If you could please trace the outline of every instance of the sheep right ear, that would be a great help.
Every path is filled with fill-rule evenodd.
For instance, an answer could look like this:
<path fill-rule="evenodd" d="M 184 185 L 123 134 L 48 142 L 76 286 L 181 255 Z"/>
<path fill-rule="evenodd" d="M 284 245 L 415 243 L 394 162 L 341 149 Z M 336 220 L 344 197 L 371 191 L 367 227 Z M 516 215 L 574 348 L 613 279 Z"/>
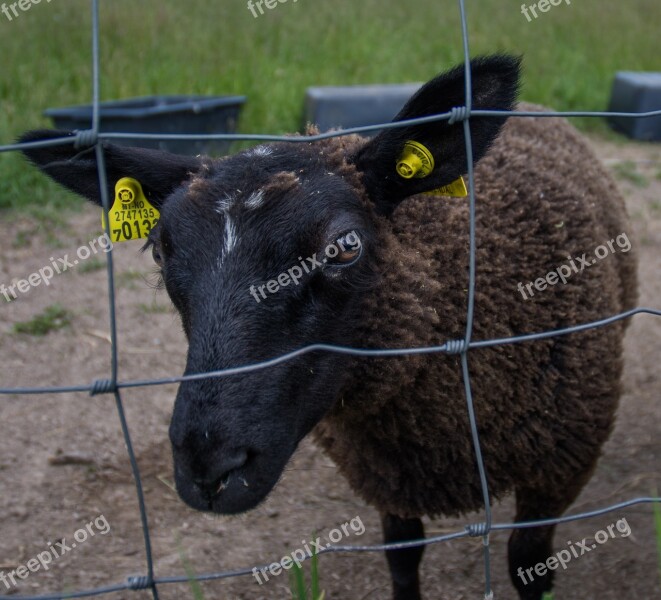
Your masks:
<path fill-rule="evenodd" d="M 463 124 L 436 121 L 428 123 L 384 130 L 361 148 L 351 160 L 363 175 L 363 182 L 379 213 L 390 214 L 401 200 L 415 194 L 435 190 L 453 182 L 467 172 Z M 472 84 L 472 108 L 509 111 L 514 108 L 518 91 L 520 58 L 506 55 L 494 55 L 473 60 L 470 64 Z M 393 120 L 400 121 L 449 112 L 454 108 L 465 105 L 465 71 L 462 65 L 440 75 L 421 87 Z M 486 152 L 504 124 L 506 117 L 470 117 L 470 127 L 474 162 L 478 161 Z"/>
<path fill-rule="evenodd" d="M 103 146 L 107 175 L 108 196 L 112 204 L 116 182 L 123 177 L 130 177 L 139 181 L 148 200 L 158 209 L 166 198 L 182 183 L 201 168 L 203 159 L 178 155 L 156 150 L 115 145 L 103 142 Z M 91 147 L 86 149 L 75 149 L 73 144 L 55 146 L 23 149 L 24 155 L 42 171 L 58 183 L 96 204 L 101 206 L 101 197 L 95 149 Z M 74 132 L 53 130 L 36 130 L 25 133 L 17 142 L 24 143 L 74 136 Z"/>

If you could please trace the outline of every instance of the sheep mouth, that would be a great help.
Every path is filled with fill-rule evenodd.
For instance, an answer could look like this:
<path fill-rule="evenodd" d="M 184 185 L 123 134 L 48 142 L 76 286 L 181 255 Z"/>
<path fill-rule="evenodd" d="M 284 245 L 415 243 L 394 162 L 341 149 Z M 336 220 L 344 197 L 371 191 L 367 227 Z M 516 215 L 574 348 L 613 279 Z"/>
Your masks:
<path fill-rule="evenodd" d="M 239 514 L 256 508 L 268 495 L 276 485 L 280 477 L 280 472 L 274 477 L 252 476 L 242 470 L 232 471 L 219 482 L 215 495 L 209 501 L 207 511 L 218 514 Z"/>
<path fill-rule="evenodd" d="M 175 480 L 177 492 L 182 500 L 193 509 L 204 512 L 227 515 L 243 513 L 256 508 L 268 495 L 276 485 L 283 471 L 287 461 L 281 465 L 275 464 L 270 460 L 260 460 L 256 458 L 241 467 L 228 472 L 208 489 L 203 489 L 191 478 L 175 466 Z"/>
<path fill-rule="evenodd" d="M 234 485 L 238 485 L 242 484 L 244 487 L 249 488 L 250 486 L 246 477 L 240 474 L 239 470 L 234 470 L 227 473 L 224 477 L 219 480 L 215 493 L 212 499 L 216 498 L 222 494 L 225 490 L 229 488 L 230 484 Z"/>

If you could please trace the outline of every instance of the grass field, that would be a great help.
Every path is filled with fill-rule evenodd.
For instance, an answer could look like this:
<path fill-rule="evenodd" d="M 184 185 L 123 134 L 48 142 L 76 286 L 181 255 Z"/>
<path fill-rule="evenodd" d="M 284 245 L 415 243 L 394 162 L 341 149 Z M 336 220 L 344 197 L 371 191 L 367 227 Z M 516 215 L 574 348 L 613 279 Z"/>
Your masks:
<path fill-rule="evenodd" d="M 278 133 L 300 129 L 304 91 L 309 85 L 321 85 L 421 81 L 462 60 L 461 33 L 456 1 L 422 0 L 412 3 L 390 0 L 288 0 L 254 19 L 244 0 L 139 0 L 105 0 L 101 4 L 103 100 L 151 94 L 244 94 L 249 97 L 239 125 L 242 132 Z M 661 6 L 658 0 L 578 0 L 555 7 L 530 22 L 522 15 L 520 0 L 467 0 L 471 55 L 501 50 L 525 55 L 524 98 L 562 109 L 605 110 L 615 70 L 661 70 L 658 46 Z M 25 129 L 50 125 L 42 116 L 44 108 L 88 102 L 91 95 L 90 0 L 54 0 L 35 5 L 10 21 L 0 13 L 1 60 L 0 89 L 0 143 L 9 143 Z M 72 198 L 24 166 L 17 154 L 0 154 L 0 208 L 70 205 Z M 602 122 L 578 122 L 581 127 L 606 131 Z"/>

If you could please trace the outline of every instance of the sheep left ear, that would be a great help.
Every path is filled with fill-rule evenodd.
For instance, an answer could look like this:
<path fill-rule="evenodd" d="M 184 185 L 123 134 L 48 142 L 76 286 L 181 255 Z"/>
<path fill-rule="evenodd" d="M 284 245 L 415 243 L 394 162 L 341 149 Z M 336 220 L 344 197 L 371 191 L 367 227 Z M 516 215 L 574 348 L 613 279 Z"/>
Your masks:
<path fill-rule="evenodd" d="M 420 125 L 384 130 L 364 146 L 350 159 L 363 174 L 363 182 L 378 211 L 389 215 L 401 200 L 409 196 L 443 187 L 455 181 L 466 172 L 466 154 L 463 127 L 460 121 L 451 125 L 445 120 Z M 515 105 L 519 84 L 520 58 L 504 55 L 494 55 L 473 60 L 470 64 L 472 81 L 472 109 L 512 110 Z M 465 79 L 463 65 L 440 75 L 423 86 L 408 102 L 393 120 L 394 122 L 447 112 L 465 104 Z M 498 134 L 507 117 L 471 117 L 470 124 L 474 163 L 478 161 L 486 152 Z"/>
<path fill-rule="evenodd" d="M 156 208 L 160 208 L 167 197 L 180 185 L 201 169 L 205 159 L 194 157 L 182 156 L 152 149 L 114 145 L 104 141 L 102 145 L 106 164 L 107 194 L 112 204 L 115 193 L 115 184 L 122 178 L 129 177 L 139 181 L 146 197 Z M 43 172 L 55 181 L 97 205 L 101 206 L 101 192 L 95 152 L 94 148 L 77 149 L 71 144 L 65 145 L 25 148 L 22 153 Z M 18 139 L 19 143 L 27 143 L 75 136 L 73 132 L 64 130 L 34 130 L 24 134 Z"/>

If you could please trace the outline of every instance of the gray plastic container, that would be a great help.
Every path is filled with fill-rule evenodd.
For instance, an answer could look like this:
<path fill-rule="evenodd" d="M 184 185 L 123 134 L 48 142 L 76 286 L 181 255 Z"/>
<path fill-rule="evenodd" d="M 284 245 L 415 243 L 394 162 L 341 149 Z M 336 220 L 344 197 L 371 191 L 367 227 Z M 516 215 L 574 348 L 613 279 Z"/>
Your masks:
<path fill-rule="evenodd" d="M 149 96 L 115 101 L 102 102 L 100 106 L 100 132 L 140 133 L 181 133 L 194 134 L 235 133 L 240 111 L 246 100 L 246 96 Z M 113 141 L 118 144 L 160 149 L 179 154 L 193 155 L 202 154 L 226 154 L 229 150 L 231 141 L 153 140 L 126 139 Z M 74 130 L 90 129 L 92 120 L 92 105 L 81 105 L 63 108 L 49 108 L 43 113 L 52 119 L 56 128 Z"/>
<path fill-rule="evenodd" d="M 624 71 L 616 73 L 612 88 L 608 111 L 620 112 L 648 112 L 661 109 L 661 72 L 637 72 Z M 638 118 L 608 117 L 608 121 L 613 128 L 634 139 L 650 141 L 661 141 L 661 116 Z"/>
<path fill-rule="evenodd" d="M 421 87 L 421 83 L 404 84 L 311 87 L 306 90 L 304 120 L 308 123 L 316 124 L 322 133 L 334 128 L 346 128 L 390 122 L 414 93 Z M 374 131 L 364 134 L 371 136 L 379 131 Z"/>

